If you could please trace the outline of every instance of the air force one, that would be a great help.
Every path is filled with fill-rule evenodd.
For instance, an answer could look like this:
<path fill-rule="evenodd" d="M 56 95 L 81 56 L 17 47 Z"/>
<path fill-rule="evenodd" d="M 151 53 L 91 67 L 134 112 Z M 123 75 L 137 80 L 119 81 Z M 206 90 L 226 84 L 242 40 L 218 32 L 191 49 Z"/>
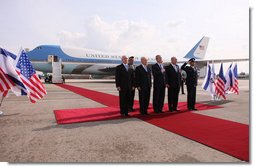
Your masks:
<path fill-rule="evenodd" d="M 52 60 L 57 61 L 61 60 L 62 64 L 62 74 L 79 74 L 102 75 L 113 75 L 115 70 L 116 66 L 121 63 L 121 55 L 117 54 L 107 53 L 99 51 L 87 49 L 70 48 L 53 45 L 41 45 L 27 53 L 29 58 L 33 64 L 35 69 L 42 72 L 47 73 L 52 73 Z M 204 37 L 183 57 L 186 60 L 182 61 L 178 61 L 178 63 L 182 63 L 186 61 L 191 58 L 195 58 L 197 62 L 197 67 L 200 69 L 206 66 L 207 61 L 217 63 L 221 62 L 244 61 L 248 61 L 248 58 L 244 59 L 228 59 L 212 60 L 204 59 L 208 45 L 209 37 Z M 152 64 L 156 63 L 155 58 L 148 58 L 149 64 Z M 140 57 L 135 56 L 135 64 L 140 64 Z M 164 58 L 164 63 L 170 62 L 170 58 Z"/>

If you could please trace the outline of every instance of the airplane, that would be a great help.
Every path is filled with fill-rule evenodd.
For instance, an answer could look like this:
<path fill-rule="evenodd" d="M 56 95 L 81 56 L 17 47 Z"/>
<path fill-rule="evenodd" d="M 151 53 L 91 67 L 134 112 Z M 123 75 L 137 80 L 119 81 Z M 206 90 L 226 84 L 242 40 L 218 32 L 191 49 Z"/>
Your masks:
<path fill-rule="evenodd" d="M 101 75 L 114 75 L 115 67 L 121 63 L 121 57 L 123 54 L 108 53 L 100 51 L 88 49 L 80 48 L 73 48 L 63 47 L 56 45 L 40 45 L 34 49 L 27 52 L 27 54 L 34 67 L 37 71 L 41 71 L 45 73 L 52 73 L 52 60 L 57 61 L 61 60 L 62 64 L 62 74 L 78 74 Z M 206 67 L 207 61 L 217 63 L 223 62 L 242 61 L 248 61 L 250 58 L 236 59 L 229 59 L 211 60 L 205 59 L 204 60 L 209 41 L 209 37 L 204 36 L 198 42 L 183 58 L 187 60 L 179 61 L 177 63 L 185 63 L 188 59 L 195 58 L 197 67 L 199 69 Z M 148 58 L 149 65 L 156 63 L 155 58 Z M 134 56 L 135 64 L 140 64 L 140 57 Z M 164 62 L 169 62 L 171 61 L 164 58 Z"/>

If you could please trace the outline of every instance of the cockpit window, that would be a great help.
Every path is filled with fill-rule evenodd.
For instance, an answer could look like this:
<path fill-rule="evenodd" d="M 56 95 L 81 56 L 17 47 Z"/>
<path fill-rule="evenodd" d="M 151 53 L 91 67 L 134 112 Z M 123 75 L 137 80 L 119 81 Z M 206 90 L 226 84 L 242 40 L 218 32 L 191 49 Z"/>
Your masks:
<path fill-rule="evenodd" d="M 35 49 L 42 49 L 42 47 L 40 46 Z"/>

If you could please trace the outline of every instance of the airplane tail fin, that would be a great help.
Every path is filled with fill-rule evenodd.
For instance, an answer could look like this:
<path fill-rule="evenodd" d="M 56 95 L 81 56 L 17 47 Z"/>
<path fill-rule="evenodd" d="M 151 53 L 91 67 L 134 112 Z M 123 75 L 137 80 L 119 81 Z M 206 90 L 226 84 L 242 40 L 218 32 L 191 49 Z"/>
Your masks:
<path fill-rule="evenodd" d="M 205 36 L 189 51 L 184 57 L 184 58 L 189 59 L 193 58 L 198 59 L 204 59 L 208 45 L 209 39 L 209 37 L 205 37 Z"/>

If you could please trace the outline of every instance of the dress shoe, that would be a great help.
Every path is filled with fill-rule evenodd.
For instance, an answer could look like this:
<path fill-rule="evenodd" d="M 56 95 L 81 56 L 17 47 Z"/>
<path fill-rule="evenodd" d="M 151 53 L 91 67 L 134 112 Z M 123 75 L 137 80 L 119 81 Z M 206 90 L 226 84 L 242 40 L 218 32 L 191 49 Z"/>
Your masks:
<path fill-rule="evenodd" d="M 193 110 L 197 111 L 199 109 L 193 108 Z"/>
<path fill-rule="evenodd" d="M 192 111 L 194 109 L 188 108 L 189 111 Z"/>
<path fill-rule="evenodd" d="M 126 116 L 131 116 L 128 114 L 123 114 Z"/>
<path fill-rule="evenodd" d="M 173 111 L 179 112 L 181 111 L 176 109 Z"/>
<path fill-rule="evenodd" d="M 159 111 L 159 113 L 165 113 L 163 111 Z"/>

